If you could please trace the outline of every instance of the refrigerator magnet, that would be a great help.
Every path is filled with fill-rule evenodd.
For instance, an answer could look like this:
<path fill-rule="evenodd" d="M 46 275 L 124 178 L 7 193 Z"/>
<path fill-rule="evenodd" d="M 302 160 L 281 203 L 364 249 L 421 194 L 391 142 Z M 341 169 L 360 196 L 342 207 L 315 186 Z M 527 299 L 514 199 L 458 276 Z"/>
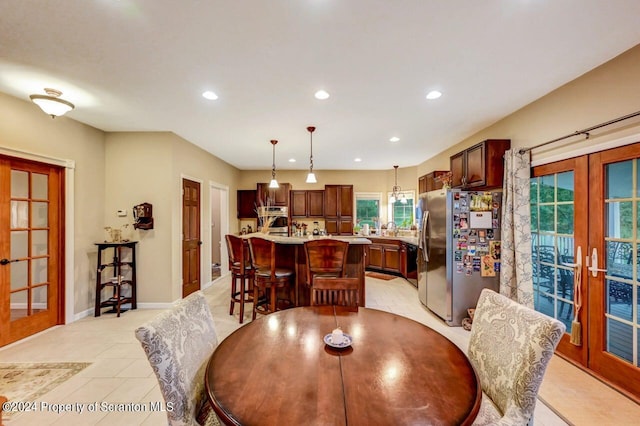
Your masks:
<path fill-rule="evenodd" d="M 464 270 L 463 264 L 461 263 L 457 263 L 456 266 L 456 272 L 462 274 Z"/>
<path fill-rule="evenodd" d="M 486 255 L 482 257 L 482 261 L 481 276 L 486 277 L 495 277 L 496 273 L 495 267 L 494 266 L 494 262 L 493 258 L 489 255 Z"/>
<path fill-rule="evenodd" d="M 496 273 L 500 272 L 500 268 L 501 262 L 497 261 L 499 262 L 494 262 L 494 270 Z"/>
<path fill-rule="evenodd" d="M 501 246 L 500 241 L 495 240 L 490 242 L 490 254 L 493 258 L 495 260 L 499 260 L 500 258 L 500 252 Z"/>
<path fill-rule="evenodd" d="M 462 251 L 460 251 L 456 250 L 454 254 L 455 258 L 455 261 L 460 262 L 462 261 Z"/>

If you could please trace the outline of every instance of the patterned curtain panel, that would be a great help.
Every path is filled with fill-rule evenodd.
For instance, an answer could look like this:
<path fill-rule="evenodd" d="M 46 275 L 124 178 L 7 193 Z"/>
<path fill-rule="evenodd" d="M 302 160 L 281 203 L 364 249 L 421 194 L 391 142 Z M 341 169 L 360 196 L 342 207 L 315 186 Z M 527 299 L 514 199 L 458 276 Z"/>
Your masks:
<path fill-rule="evenodd" d="M 509 298 L 527 307 L 534 308 L 533 299 L 531 236 L 530 197 L 530 152 L 520 153 L 518 149 L 511 149 L 506 152 L 504 158 L 505 166 L 503 192 L 502 227 L 500 288 L 500 293 Z"/>

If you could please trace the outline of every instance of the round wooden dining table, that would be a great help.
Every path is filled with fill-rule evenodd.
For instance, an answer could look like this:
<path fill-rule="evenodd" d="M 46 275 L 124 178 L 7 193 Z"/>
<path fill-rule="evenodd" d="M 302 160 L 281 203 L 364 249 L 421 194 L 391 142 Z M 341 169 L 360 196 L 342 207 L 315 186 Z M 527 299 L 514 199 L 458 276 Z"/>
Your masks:
<path fill-rule="evenodd" d="M 277 312 L 254 321 L 238 329 L 220 343 L 210 358 L 205 377 L 206 391 L 216 413 L 225 424 L 232 425 L 452 425 L 470 425 L 478 414 L 481 398 L 481 388 L 474 370 L 464 353 L 450 341 L 436 331 L 408 318 L 382 311 L 362 307 L 357 310 L 335 306 L 315 306 L 294 308 Z M 323 337 L 339 327 L 352 338 L 352 345 L 342 349 L 335 349 L 324 343 Z"/>

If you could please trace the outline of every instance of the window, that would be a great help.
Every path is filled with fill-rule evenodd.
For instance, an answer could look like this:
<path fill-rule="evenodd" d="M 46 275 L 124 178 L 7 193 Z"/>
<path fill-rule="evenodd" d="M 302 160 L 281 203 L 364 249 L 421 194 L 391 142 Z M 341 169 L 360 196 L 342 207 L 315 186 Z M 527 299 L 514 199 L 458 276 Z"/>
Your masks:
<path fill-rule="evenodd" d="M 407 202 L 405 203 L 398 201 L 394 203 L 389 203 L 389 220 L 394 222 L 398 228 L 408 228 L 415 223 L 415 196 L 413 191 L 402 191 L 400 195 L 403 195 Z"/>
<path fill-rule="evenodd" d="M 356 223 L 361 226 L 367 224 L 373 228 L 377 227 L 380 217 L 381 193 L 355 193 L 356 205 Z"/>

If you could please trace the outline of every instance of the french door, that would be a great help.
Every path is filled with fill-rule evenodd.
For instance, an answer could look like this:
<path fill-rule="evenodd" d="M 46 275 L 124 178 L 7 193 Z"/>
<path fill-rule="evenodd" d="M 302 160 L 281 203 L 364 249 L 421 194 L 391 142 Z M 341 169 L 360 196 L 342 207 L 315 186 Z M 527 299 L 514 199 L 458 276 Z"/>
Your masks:
<path fill-rule="evenodd" d="M 8 157 L 0 156 L 0 347 L 63 322 L 63 301 L 61 284 L 63 280 L 63 187 L 62 168 Z"/>
<path fill-rule="evenodd" d="M 567 331 L 558 348 L 559 352 L 640 399 L 640 156 L 640 143 L 533 168 L 531 184 L 532 238 L 535 308 L 565 323 Z M 576 322 L 575 312 L 579 306 L 577 320 L 581 325 L 581 345 L 571 344 L 570 334 Z M 577 268 L 581 268 L 581 281 L 574 291 L 574 284 Z M 579 246 L 581 250 L 581 260 L 576 258 Z"/>

